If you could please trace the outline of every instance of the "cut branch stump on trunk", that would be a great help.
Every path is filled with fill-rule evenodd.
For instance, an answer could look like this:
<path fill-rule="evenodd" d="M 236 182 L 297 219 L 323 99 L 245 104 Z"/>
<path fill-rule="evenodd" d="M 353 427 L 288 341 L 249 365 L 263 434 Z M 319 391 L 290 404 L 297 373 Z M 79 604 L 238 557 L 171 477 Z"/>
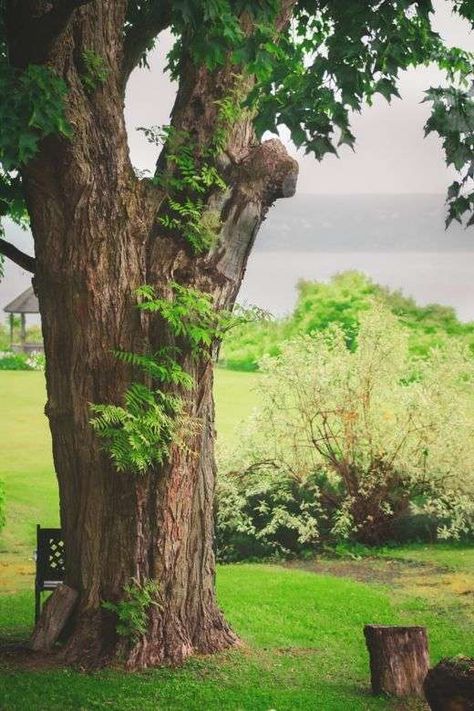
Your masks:
<path fill-rule="evenodd" d="M 48 652 L 58 639 L 66 623 L 70 616 L 78 597 L 77 591 L 61 583 L 54 591 L 45 603 L 41 615 L 33 633 L 31 641 L 31 648 L 37 652 Z"/>
<path fill-rule="evenodd" d="M 410 627 L 371 625 L 366 625 L 364 631 L 367 647 L 369 652 L 372 690 L 374 694 L 388 694 L 399 697 L 415 695 L 423 695 L 423 683 L 429 668 L 429 659 L 427 633 L 425 628 L 416 626 Z"/>
<path fill-rule="evenodd" d="M 460 656 L 449 659 L 444 659 L 429 671 L 424 683 L 424 690 L 426 698 L 432 711 L 474 711 L 474 659 Z"/>

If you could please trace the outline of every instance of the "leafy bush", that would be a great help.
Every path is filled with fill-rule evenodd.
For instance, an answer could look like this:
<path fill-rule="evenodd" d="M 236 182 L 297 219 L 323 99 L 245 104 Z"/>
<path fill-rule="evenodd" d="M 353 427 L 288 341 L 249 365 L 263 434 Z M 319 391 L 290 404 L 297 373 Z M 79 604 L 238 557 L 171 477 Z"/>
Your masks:
<path fill-rule="evenodd" d="M 229 473 L 219 478 L 217 487 L 216 534 L 217 555 L 220 561 L 232 562 L 254 558 L 270 558 L 287 556 L 293 554 L 302 555 L 319 541 L 319 524 L 323 515 L 316 478 L 312 477 L 300 480 L 282 476 L 280 471 L 269 468 L 264 476 L 243 476 L 237 472 Z"/>
<path fill-rule="evenodd" d="M 282 354 L 261 362 L 260 409 L 241 438 L 241 446 L 223 466 L 219 491 L 218 525 L 222 555 L 227 558 L 240 555 L 243 549 L 294 551 L 314 542 L 353 540 L 372 545 L 395 538 L 399 521 L 410 516 L 420 517 L 443 538 L 459 538 L 474 531 L 474 362 L 468 349 L 453 341 L 431 351 L 426 358 L 414 358 L 409 349 L 409 333 L 385 306 L 373 303 L 361 317 L 356 344 L 348 343 L 343 329 L 338 325 L 312 336 L 301 336 L 281 346 Z"/>
<path fill-rule="evenodd" d="M 242 325 L 227 334 L 222 345 L 220 363 L 226 368 L 249 371 L 257 369 L 259 362 L 264 355 L 274 356 L 280 354 L 282 343 L 301 335 L 324 331 L 336 324 L 342 329 L 348 346 L 354 350 L 361 317 L 370 307 L 371 301 L 375 298 L 383 303 L 408 328 L 410 352 L 415 355 L 427 356 L 431 348 L 439 346 L 453 338 L 469 345 L 474 352 L 474 323 L 462 323 L 457 319 L 454 309 L 436 304 L 420 307 L 413 299 L 403 296 L 401 292 L 379 286 L 364 274 L 349 271 L 334 276 L 328 283 L 301 281 L 298 285 L 298 297 L 294 312 L 290 317 L 276 320 Z"/>
<path fill-rule="evenodd" d="M 5 351 L 0 353 L 0 370 L 30 370 L 27 364 L 27 358 L 25 354 L 16 353 Z"/>
<path fill-rule="evenodd" d="M 44 354 L 36 352 L 30 354 L 20 353 L 14 353 L 10 351 L 2 351 L 0 354 L 0 370 L 44 370 L 45 364 L 45 359 Z"/>

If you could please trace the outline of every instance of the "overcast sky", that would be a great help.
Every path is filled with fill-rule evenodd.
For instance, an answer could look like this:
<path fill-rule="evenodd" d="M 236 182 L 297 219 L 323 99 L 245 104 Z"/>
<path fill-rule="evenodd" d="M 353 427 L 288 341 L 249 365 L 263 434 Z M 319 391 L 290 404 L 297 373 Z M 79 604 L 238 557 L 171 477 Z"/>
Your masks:
<path fill-rule="evenodd" d="M 400 83 L 401 100 L 394 99 L 390 106 L 381 96 L 373 105 L 354 117 L 353 126 L 357 141 L 355 154 L 349 149 L 342 149 L 340 159 L 328 155 L 321 164 L 310 156 L 298 155 L 300 166 L 299 193 L 444 193 L 451 177 L 445 166 L 440 143 L 434 135 L 423 139 L 423 126 L 429 113 L 429 104 L 420 104 L 425 89 L 440 82 L 441 76 L 434 68 L 421 68 L 404 73 Z M 134 129 L 138 126 L 162 125 L 167 123 L 174 96 L 174 88 L 163 75 L 166 54 L 170 45 L 170 37 L 163 37 L 151 58 L 151 70 L 137 70 L 131 78 L 127 96 L 127 112 L 132 160 L 136 168 L 153 170 L 156 154 L 140 133 Z M 445 40 L 452 44 L 474 51 L 474 35 L 467 24 L 451 13 L 451 2 L 447 0 L 436 0 L 436 28 Z M 295 148 L 289 145 L 290 152 L 296 154 Z"/>

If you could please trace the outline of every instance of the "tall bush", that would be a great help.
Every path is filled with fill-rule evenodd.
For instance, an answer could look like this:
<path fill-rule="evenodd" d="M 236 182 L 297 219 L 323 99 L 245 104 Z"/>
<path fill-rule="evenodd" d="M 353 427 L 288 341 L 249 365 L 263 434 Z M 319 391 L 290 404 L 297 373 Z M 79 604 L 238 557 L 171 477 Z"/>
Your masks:
<path fill-rule="evenodd" d="M 352 270 L 333 276 L 329 282 L 300 281 L 298 285 L 298 296 L 296 306 L 290 317 L 242 325 L 226 334 L 222 348 L 220 362 L 224 367 L 241 370 L 257 370 L 259 362 L 264 355 L 274 356 L 280 354 L 282 343 L 301 335 L 324 331 L 335 324 L 339 325 L 350 348 L 355 348 L 360 320 L 375 298 L 384 304 L 407 327 L 409 335 L 409 347 L 412 354 L 426 356 L 433 347 L 439 347 L 448 340 L 453 338 L 466 345 L 474 352 L 474 323 L 460 323 L 453 308 L 435 304 L 420 306 L 411 298 L 377 284 L 364 274 Z"/>
<path fill-rule="evenodd" d="M 225 484 L 221 484 L 219 523 L 221 531 L 230 525 L 226 518 L 230 489 L 235 500 L 232 514 L 258 541 L 273 536 L 273 543 L 284 549 L 283 528 L 292 529 L 299 545 L 308 540 L 308 525 L 314 542 L 318 538 L 338 540 L 351 539 L 371 544 L 394 538 L 397 522 L 409 514 L 428 514 L 435 519 L 439 536 L 458 538 L 472 531 L 474 521 L 474 362 L 468 348 L 451 341 L 431 351 L 426 358 L 414 358 L 409 349 L 409 333 L 386 307 L 375 302 L 361 316 L 355 347 L 348 343 L 343 329 L 339 326 L 283 344 L 280 356 L 264 358 L 261 363 L 260 408 L 242 438 L 240 448 L 223 467 Z M 275 494 L 287 490 L 286 503 Z"/>

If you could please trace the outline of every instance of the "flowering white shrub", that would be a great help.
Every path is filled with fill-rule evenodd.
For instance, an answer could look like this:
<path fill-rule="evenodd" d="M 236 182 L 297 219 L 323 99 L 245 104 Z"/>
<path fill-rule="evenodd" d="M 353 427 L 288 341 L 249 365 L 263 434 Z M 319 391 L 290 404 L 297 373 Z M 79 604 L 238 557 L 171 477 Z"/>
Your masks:
<path fill-rule="evenodd" d="M 0 351 L 0 370 L 33 370 L 44 371 L 45 365 L 45 357 L 43 353 L 35 351 L 28 355 L 24 353 L 17 353 L 10 351 Z"/>
<path fill-rule="evenodd" d="M 440 536 L 458 538 L 474 530 L 474 361 L 469 351 L 455 342 L 432 351 L 427 358 L 414 360 L 408 349 L 408 335 L 393 314 L 376 302 L 361 318 L 357 347 L 352 353 L 347 347 L 343 332 L 337 326 L 323 333 L 300 337 L 282 346 L 281 356 L 263 359 L 259 410 L 242 436 L 240 449 L 221 467 L 227 487 L 234 486 L 234 518 L 238 509 L 245 517 L 245 526 L 253 525 L 257 536 L 269 537 L 280 527 L 293 528 L 302 544 L 309 526 L 309 540 L 320 538 L 351 539 L 374 544 L 394 537 L 393 523 L 410 512 L 428 514 L 436 520 Z M 288 501 L 275 505 L 275 491 L 287 487 Z M 219 523 L 225 518 L 221 483 Z M 301 509 L 302 492 L 310 511 Z M 267 519 L 261 519 L 263 505 Z"/>
<path fill-rule="evenodd" d="M 40 371 L 44 371 L 45 367 L 45 357 L 44 353 L 37 351 L 33 351 L 26 360 L 28 367 L 33 370 Z"/>

